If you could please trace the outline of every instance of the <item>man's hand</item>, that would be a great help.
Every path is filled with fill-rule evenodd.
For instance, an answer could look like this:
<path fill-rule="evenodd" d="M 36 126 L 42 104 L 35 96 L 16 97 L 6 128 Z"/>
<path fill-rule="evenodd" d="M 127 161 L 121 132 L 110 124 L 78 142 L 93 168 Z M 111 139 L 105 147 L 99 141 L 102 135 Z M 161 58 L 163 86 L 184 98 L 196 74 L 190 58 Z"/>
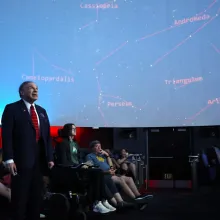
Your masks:
<path fill-rule="evenodd" d="M 6 163 L 6 167 L 13 176 L 17 175 L 17 171 L 16 164 L 14 163 Z"/>
<path fill-rule="evenodd" d="M 106 151 L 102 150 L 99 152 L 107 157 L 109 157 L 109 155 Z"/>
<path fill-rule="evenodd" d="M 48 162 L 48 168 L 51 169 L 53 168 L 54 164 L 54 162 L 52 161 L 50 162 Z"/>
<path fill-rule="evenodd" d="M 84 165 L 83 164 L 82 169 L 88 169 L 90 167 L 88 165 Z"/>

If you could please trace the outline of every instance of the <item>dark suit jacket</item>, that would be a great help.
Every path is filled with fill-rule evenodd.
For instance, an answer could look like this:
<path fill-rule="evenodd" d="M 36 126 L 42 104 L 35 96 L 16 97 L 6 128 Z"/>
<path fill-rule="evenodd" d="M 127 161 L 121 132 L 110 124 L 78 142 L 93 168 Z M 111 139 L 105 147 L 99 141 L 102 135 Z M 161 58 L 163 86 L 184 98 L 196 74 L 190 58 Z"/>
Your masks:
<path fill-rule="evenodd" d="M 71 155 L 70 148 L 69 140 L 65 138 L 61 142 L 56 145 L 55 150 L 57 161 L 56 160 L 57 164 L 67 165 L 65 166 L 72 165 L 77 165 L 73 163 L 71 159 Z M 78 149 L 78 158 L 80 164 L 81 161 L 80 154 L 80 150 L 78 147 L 77 151 Z"/>
<path fill-rule="evenodd" d="M 2 117 L 2 137 L 3 159 L 5 161 L 13 158 L 18 170 L 32 168 L 35 163 L 39 153 L 39 147 L 36 141 L 36 132 L 31 120 L 31 117 L 25 104 L 23 100 L 22 100 L 6 105 Z M 46 110 L 39 106 L 35 104 L 36 111 L 37 111 L 40 123 L 40 133 L 43 147 L 44 147 L 46 158 L 48 162 L 53 161 L 53 152 L 50 134 L 50 125 Z"/>

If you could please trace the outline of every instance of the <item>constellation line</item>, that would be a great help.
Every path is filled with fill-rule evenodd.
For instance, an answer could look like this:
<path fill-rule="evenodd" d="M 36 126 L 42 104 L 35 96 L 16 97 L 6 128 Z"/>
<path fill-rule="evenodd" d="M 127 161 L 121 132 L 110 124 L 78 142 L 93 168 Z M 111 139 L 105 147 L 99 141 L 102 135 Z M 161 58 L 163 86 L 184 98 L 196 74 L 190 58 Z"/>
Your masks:
<path fill-rule="evenodd" d="M 155 61 L 152 65 L 153 66 L 154 66 L 163 60 L 169 55 L 177 49 L 182 45 L 187 42 L 190 38 L 199 32 L 205 27 L 218 16 L 213 16 L 209 21 L 205 23 L 201 26 L 195 31 L 186 38 L 179 43 L 177 45 L 167 52 L 162 56 Z"/>
<path fill-rule="evenodd" d="M 211 44 L 212 48 L 219 54 L 220 54 L 220 49 L 216 48 L 218 47 L 212 43 Z"/>
<path fill-rule="evenodd" d="M 166 28 L 155 32 L 151 34 L 149 34 L 136 40 L 138 42 L 154 36 L 162 33 L 175 28 L 178 27 L 182 26 L 184 24 L 179 24 L 181 25 L 172 25 Z M 206 12 L 214 6 L 217 1 L 218 0 L 214 0 L 207 8 L 198 14 L 196 14 L 197 16 L 202 14 Z"/>
<path fill-rule="evenodd" d="M 97 62 L 96 61 L 96 65 L 99 65 L 104 61 L 113 55 L 124 47 L 128 42 L 129 41 L 127 41 L 123 43 L 118 47 L 112 51 L 107 55 Z"/>
<path fill-rule="evenodd" d="M 59 66 L 52 63 L 43 55 L 38 51 L 35 49 L 33 54 L 32 55 L 32 64 L 35 64 L 35 53 L 42 59 L 52 67 L 53 69 L 60 70 L 60 71 L 71 75 L 72 74 L 71 70 L 64 69 L 64 68 Z M 34 69 L 33 71 L 34 66 L 32 66 L 32 74 L 34 73 Z"/>
<path fill-rule="evenodd" d="M 213 105 L 206 105 L 204 108 L 200 109 L 197 113 L 192 116 L 191 116 L 185 120 L 189 122 L 192 121 L 202 113 L 204 112 L 212 106 Z"/>

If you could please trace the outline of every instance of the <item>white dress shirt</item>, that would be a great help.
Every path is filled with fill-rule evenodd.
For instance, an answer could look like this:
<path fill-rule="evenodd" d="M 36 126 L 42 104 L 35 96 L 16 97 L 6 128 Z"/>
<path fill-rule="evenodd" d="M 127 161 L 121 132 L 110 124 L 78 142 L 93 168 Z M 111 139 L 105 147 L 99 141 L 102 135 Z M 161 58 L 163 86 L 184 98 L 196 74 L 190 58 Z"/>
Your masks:
<path fill-rule="evenodd" d="M 30 115 L 30 109 L 31 105 L 33 105 L 35 111 L 37 116 L 38 121 L 38 125 L 40 129 L 40 124 L 39 117 L 36 110 L 35 105 L 33 104 L 28 103 L 27 101 L 23 100 L 28 110 L 28 111 Z M 4 162 L 7 164 L 10 163 L 14 163 L 13 159 L 10 159 Z"/>

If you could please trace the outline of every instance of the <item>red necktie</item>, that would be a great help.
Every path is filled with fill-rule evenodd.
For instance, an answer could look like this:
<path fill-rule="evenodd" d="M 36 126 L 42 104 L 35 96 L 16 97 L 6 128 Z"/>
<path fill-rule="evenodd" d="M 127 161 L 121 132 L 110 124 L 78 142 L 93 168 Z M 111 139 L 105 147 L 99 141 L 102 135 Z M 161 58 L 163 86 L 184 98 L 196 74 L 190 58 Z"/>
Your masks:
<path fill-rule="evenodd" d="M 39 127 L 37 115 L 36 113 L 33 105 L 31 105 L 30 110 L 31 119 L 34 127 L 36 131 L 36 140 L 38 141 L 40 137 Z"/>

